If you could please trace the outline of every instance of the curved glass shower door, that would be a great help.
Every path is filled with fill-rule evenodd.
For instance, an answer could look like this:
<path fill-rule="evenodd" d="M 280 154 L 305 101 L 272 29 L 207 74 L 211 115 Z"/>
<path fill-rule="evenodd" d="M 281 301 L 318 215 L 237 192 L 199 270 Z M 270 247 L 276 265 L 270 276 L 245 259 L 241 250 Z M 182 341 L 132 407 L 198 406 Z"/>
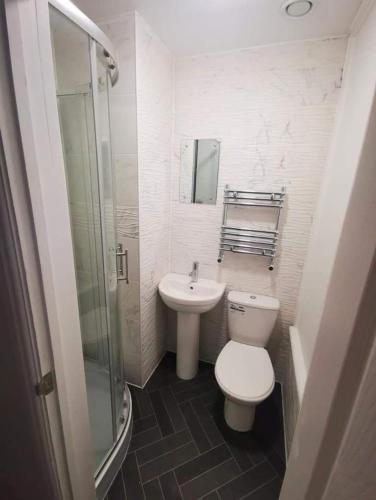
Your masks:
<path fill-rule="evenodd" d="M 111 86 L 105 53 L 100 45 L 93 41 L 91 50 L 93 74 L 95 75 L 93 90 L 95 115 L 98 162 L 100 166 L 102 184 L 101 188 L 103 227 L 104 231 L 105 267 L 106 281 L 108 285 L 107 290 L 107 321 L 111 332 L 116 333 L 111 338 L 110 346 L 111 352 L 111 364 L 112 374 L 113 412 L 114 426 L 118 432 L 124 419 L 124 395 L 122 351 L 117 303 L 117 288 L 118 284 L 117 261 L 117 247 L 116 228 L 114 208 L 114 191 L 113 184 L 114 174 L 112 165 L 109 97 Z"/>
<path fill-rule="evenodd" d="M 94 463 L 97 474 L 109 455 L 125 425 L 124 404 L 123 362 L 117 308 L 117 284 L 116 228 L 114 215 L 113 182 L 109 117 L 109 93 L 110 89 L 108 64 L 103 48 L 92 39 L 80 28 L 54 8 L 50 7 L 51 32 L 54 57 L 58 109 L 66 175 L 80 317 L 81 333 Z"/>

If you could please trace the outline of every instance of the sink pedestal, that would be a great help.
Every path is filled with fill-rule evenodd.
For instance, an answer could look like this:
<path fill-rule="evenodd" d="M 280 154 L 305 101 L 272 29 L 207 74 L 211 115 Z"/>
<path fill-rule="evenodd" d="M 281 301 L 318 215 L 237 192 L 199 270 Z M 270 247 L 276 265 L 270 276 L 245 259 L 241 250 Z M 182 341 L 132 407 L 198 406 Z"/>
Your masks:
<path fill-rule="evenodd" d="M 194 378 L 198 370 L 199 346 L 200 315 L 195 313 L 179 312 L 177 314 L 177 376 L 182 379 L 188 380 Z"/>
<path fill-rule="evenodd" d="M 210 280 L 200 278 L 193 282 L 190 276 L 170 273 L 163 277 L 158 287 L 162 300 L 168 307 L 177 312 L 177 374 L 179 378 L 187 380 L 194 378 L 198 370 L 199 346 L 200 315 L 212 310 L 217 305 L 224 293 L 226 284 Z"/>

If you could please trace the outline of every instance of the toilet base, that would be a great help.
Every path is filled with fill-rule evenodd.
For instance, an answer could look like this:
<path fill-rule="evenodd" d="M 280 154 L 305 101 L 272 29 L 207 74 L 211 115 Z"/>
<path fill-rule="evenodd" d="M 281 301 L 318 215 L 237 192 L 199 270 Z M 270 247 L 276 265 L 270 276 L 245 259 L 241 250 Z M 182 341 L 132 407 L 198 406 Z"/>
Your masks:
<path fill-rule="evenodd" d="M 232 429 L 239 432 L 245 432 L 250 431 L 252 427 L 254 422 L 255 414 L 255 410 L 256 406 L 251 404 L 245 405 L 239 404 L 231 400 L 226 397 L 224 407 L 224 414 L 225 420 L 228 426 Z"/>

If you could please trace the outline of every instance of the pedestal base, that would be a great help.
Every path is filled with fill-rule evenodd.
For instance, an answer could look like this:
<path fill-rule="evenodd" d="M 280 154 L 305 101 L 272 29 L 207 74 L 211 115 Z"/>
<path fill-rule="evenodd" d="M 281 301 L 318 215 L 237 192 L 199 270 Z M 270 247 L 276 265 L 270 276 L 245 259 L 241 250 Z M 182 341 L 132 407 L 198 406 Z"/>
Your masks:
<path fill-rule="evenodd" d="M 199 344 L 199 336 L 200 318 L 199 314 L 180 312 L 178 312 L 177 317 L 177 376 L 182 379 L 188 380 L 194 378 L 198 370 Z"/>
<path fill-rule="evenodd" d="M 241 432 L 245 432 L 251 430 L 254 422 L 255 412 L 256 405 L 242 405 L 235 402 L 231 400 L 226 397 L 224 407 L 224 414 L 225 420 L 228 426 L 234 430 Z"/>

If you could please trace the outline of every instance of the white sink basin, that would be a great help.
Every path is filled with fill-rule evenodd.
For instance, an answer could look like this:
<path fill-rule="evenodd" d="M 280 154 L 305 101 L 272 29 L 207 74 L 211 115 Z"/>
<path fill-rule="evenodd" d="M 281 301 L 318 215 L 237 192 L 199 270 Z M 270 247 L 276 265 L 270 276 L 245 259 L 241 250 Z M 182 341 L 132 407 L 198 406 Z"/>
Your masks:
<path fill-rule="evenodd" d="M 169 273 L 160 281 L 159 290 L 162 299 L 168 307 L 178 312 L 183 312 L 199 314 L 205 313 L 215 307 L 223 295 L 226 285 L 212 280 L 200 279 L 196 282 L 192 282 L 190 277 L 181 274 Z"/>
<path fill-rule="evenodd" d="M 170 273 L 165 276 L 161 281 L 159 285 L 159 291 L 163 301 L 169 307 L 177 312 L 177 375 L 183 379 L 191 379 L 196 375 L 198 368 L 199 346 L 200 314 L 204 313 L 215 307 L 220 300 L 224 293 L 226 285 L 212 280 L 200 279 L 196 282 L 192 282 L 190 277 L 185 275 Z"/>

